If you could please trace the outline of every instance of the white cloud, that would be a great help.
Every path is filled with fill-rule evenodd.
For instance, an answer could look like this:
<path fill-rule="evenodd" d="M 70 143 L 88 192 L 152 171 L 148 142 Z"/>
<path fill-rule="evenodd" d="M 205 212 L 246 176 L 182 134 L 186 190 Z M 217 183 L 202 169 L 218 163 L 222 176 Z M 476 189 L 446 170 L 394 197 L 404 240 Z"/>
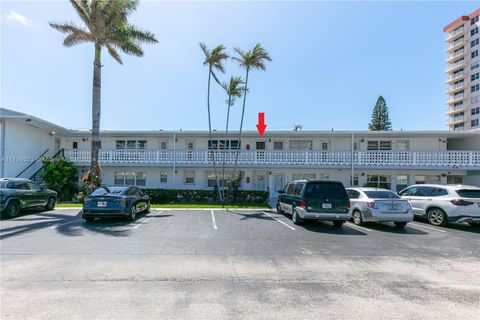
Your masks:
<path fill-rule="evenodd" d="M 31 26 L 32 24 L 30 20 L 26 17 L 12 10 L 6 16 L 7 19 L 15 21 L 22 24 L 26 26 Z"/>

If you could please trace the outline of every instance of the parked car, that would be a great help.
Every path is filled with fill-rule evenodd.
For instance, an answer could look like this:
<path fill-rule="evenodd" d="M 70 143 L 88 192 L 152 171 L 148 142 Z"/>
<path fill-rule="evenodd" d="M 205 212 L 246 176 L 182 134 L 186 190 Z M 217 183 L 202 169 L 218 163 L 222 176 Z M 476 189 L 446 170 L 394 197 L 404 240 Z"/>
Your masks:
<path fill-rule="evenodd" d="M 420 184 L 413 185 L 398 192 L 402 199 L 408 200 L 412 206 L 414 215 L 427 218 L 432 225 L 441 226 L 448 224 L 448 222 L 466 222 L 472 225 L 480 225 L 480 187 L 464 185 L 451 185 Z"/>
<path fill-rule="evenodd" d="M 393 222 L 398 227 L 403 227 L 407 225 L 407 223 L 413 220 L 413 212 L 408 200 L 399 198 L 401 197 L 390 190 L 377 188 L 347 188 L 346 190 L 351 202 L 352 214 L 353 222 L 358 225 L 361 225 L 366 222 Z"/>
<path fill-rule="evenodd" d="M 23 208 L 43 207 L 47 210 L 53 210 L 57 200 L 57 193 L 53 190 L 47 189 L 40 185 L 30 180 L 23 178 L 0 178 L 0 211 L 4 217 L 15 218 Z"/>
<path fill-rule="evenodd" d="M 131 221 L 135 220 L 137 213 L 144 212 L 150 212 L 150 199 L 144 192 L 137 187 L 132 186 L 120 187 L 113 186 L 113 187 L 102 186 L 93 191 L 90 195 L 84 199 L 82 214 L 82 218 L 91 223 L 96 218 L 105 218 L 124 217 Z"/>
<path fill-rule="evenodd" d="M 277 204 L 277 212 L 290 214 L 293 222 L 298 225 L 302 223 L 304 219 L 321 220 L 331 220 L 335 226 L 341 226 L 343 223 L 351 218 L 350 202 L 348 196 L 342 183 L 337 181 L 321 180 L 297 180 L 287 184 L 283 190 L 279 191 L 279 196 Z"/>

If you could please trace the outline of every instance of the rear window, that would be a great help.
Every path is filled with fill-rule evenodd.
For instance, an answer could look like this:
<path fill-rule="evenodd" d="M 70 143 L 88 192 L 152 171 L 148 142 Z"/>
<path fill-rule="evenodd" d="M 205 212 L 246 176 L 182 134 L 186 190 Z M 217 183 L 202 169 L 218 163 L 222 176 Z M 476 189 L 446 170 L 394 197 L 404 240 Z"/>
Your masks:
<path fill-rule="evenodd" d="M 460 197 L 467 198 L 480 198 L 480 190 L 472 189 L 464 189 L 460 190 L 457 190 L 456 192 Z"/>
<path fill-rule="evenodd" d="M 343 199 L 348 198 L 346 191 L 342 184 L 338 183 L 307 183 L 305 191 L 305 198 L 338 199 Z"/>
<path fill-rule="evenodd" d="M 118 195 L 119 194 L 123 194 L 125 190 L 127 190 L 126 188 L 114 187 L 108 188 L 108 189 L 101 187 L 91 193 L 92 196 L 99 196 L 107 194 L 114 194 Z"/>
<path fill-rule="evenodd" d="M 396 199 L 400 198 L 398 195 L 392 192 L 386 191 L 364 191 L 364 192 L 369 198 L 376 199 Z"/>

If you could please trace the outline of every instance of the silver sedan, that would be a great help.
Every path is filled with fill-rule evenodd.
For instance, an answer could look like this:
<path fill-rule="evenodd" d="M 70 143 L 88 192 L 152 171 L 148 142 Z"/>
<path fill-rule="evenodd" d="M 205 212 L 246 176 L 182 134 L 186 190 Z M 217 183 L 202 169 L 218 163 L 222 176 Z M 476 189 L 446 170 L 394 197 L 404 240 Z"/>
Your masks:
<path fill-rule="evenodd" d="M 413 213 L 412 208 L 408 201 L 400 198 L 397 194 L 387 189 L 371 188 L 348 188 L 346 190 L 351 202 L 352 214 L 353 222 L 358 225 L 361 225 L 365 222 L 393 222 L 398 227 L 404 227 L 409 222 L 413 220 Z"/>

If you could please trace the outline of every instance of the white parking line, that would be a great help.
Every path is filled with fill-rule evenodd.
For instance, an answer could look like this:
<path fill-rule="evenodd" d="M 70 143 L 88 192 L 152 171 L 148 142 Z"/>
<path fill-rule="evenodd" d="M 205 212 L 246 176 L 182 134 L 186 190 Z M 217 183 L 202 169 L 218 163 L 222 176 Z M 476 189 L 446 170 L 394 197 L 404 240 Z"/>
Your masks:
<path fill-rule="evenodd" d="M 213 228 L 216 229 L 218 229 L 216 224 L 215 215 L 214 217 L 214 212 L 215 211 L 211 210 L 211 215 L 213 224 Z"/>
<path fill-rule="evenodd" d="M 373 231 L 372 230 L 365 227 L 359 226 L 353 223 L 349 222 L 345 223 L 350 227 L 358 229 L 369 232 Z"/>
<path fill-rule="evenodd" d="M 413 222 L 410 222 L 410 225 L 413 225 L 419 227 L 428 229 L 444 233 L 448 232 L 447 231 L 439 229 L 433 227 L 425 226 L 424 225 Z"/>
<path fill-rule="evenodd" d="M 77 219 L 76 219 L 72 221 L 60 224 L 50 227 L 51 229 L 55 229 L 61 226 L 67 225 L 73 223 L 77 221 L 82 220 L 81 218 Z"/>
<path fill-rule="evenodd" d="M 303 247 L 301 247 L 302 251 L 302 254 L 312 255 L 313 253 L 307 249 Z"/>
<path fill-rule="evenodd" d="M 153 215 L 150 216 L 146 219 L 142 221 L 138 221 L 140 222 L 134 226 L 133 229 L 136 229 L 147 222 L 147 221 L 156 216 L 162 213 L 165 210 L 162 210 L 158 212 Z"/>
<path fill-rule="evenodd" d="M 294 227 L 290 226 L 282 221 L 274 217 L 268 213 L 264 211 L 260 211 L 263 213 L 267 215 L 280 223 L 284 225 L 292 230 L 297 230 Z"/>

